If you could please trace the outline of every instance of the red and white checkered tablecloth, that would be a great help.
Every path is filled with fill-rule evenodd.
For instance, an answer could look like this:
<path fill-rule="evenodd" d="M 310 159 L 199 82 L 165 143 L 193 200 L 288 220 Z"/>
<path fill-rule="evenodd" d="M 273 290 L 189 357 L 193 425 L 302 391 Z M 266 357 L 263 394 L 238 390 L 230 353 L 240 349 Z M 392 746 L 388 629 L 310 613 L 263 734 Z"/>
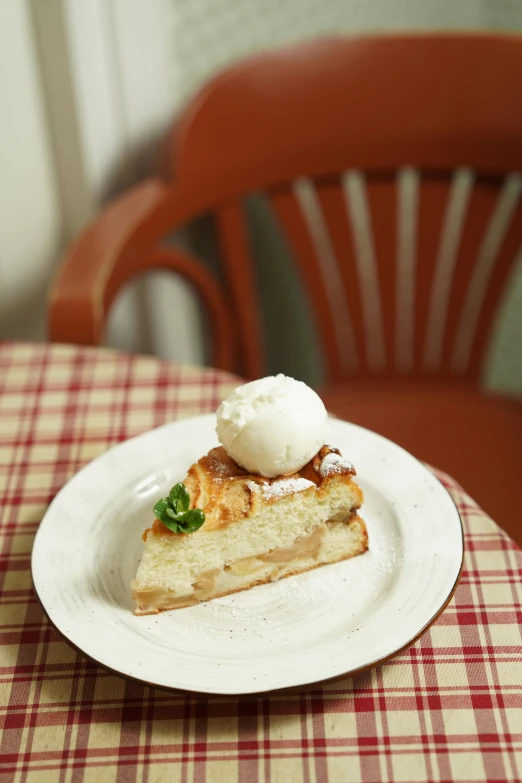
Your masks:
<path fill-rule="evenodd" d="M 466 540 L 465 566 L 457 592 L 445 612 L 414 646 L 383 666 L 359 676 L 293 693 L 280 693 L 249 699 L 199 698 L 151 689 L 105 672 L 72 650 L 46 620 L 30 584 L 30 554 L 34 533 L 53 495 L 78 468 L 117 442 L 175 418 L 212 411 L 235 384 L 233 377 L 211 370 L 173 366 L 158 360 L 87 348 L 0 343 L 0 711 L 3 730 L 0 742 L 0 783 L 140 781 L 178 783 L 345 783 L 393 781 L 520 781 L 522 777 L 522 552 L 449 477 L 439 474 L 453 496 L 464 521 Z"/>

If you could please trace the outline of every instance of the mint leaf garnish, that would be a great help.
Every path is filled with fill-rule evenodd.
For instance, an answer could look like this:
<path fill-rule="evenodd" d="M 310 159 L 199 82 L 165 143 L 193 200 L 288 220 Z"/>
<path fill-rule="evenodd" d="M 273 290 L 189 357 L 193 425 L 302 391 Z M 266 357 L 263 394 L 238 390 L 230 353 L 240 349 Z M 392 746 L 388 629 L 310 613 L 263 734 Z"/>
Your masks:
<path fill-rule="evenodd" d="M 186 532 L 193 532 L 198 529 L 202 526 L 205 520 L 204 512 L 200 509 L 193 509 L 188 511 L 185 517 L 185 524 Z"/>
<path fill-rule="evenodd" d="M 156 517 L 160 519 L 164 516 L 168 507 L 169 502 L 168 498 L 163 498 L 156 503 L 154 507 L 153 511 Z"/>
<path fill-rule="evenodd" d="M 180 482 L 173 487 L 170 492 L 170 499 L 173 505 L 179 511 L 187 512 L 190 507 L 190 497 L 188 492 L 184 483 Z"/>
<path fill-rule="evenodd" d="M 205 513 L 200 509 L 190 509 L 190 496 L 184 483 L 180 482 L 171 489 L 169 496 L 161 499 L 154 505 L 154 514 L 168 529 L 177 534 L 194 532 L 202 526 L 205 520 Z"/>

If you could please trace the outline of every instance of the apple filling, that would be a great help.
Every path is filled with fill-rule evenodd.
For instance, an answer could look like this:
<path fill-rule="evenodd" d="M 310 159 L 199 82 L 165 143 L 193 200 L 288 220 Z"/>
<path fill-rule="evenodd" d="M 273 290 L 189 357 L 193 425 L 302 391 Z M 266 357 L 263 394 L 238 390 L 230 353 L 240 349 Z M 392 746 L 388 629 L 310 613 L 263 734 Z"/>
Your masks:
<path fill-rule="evenodd" d="M 221 568 L 216 568 L 203 572 L 193 585 L 193 592 L 177 596 L 169 589 L 154 587 L 143 587 L 133 592 L 133 597 L 138 600 L 138 605 L 144 613 L 191 606 L 218 595 L 244 589 L 260 582 L 272 581 L 294 572 L 302 566 L 309 569 L 320 562 L 319 554 L 324 540 L 334 529 L 342 526 L 349 530 L 348 524 L 355 514 L 351 514 L 341 520 L 333 519 L 322 525 L 314 528 L 309 535 L 298 538 L 292 546 L 284 549 L 275 549 L 266 553 L 237 560 Z"/>

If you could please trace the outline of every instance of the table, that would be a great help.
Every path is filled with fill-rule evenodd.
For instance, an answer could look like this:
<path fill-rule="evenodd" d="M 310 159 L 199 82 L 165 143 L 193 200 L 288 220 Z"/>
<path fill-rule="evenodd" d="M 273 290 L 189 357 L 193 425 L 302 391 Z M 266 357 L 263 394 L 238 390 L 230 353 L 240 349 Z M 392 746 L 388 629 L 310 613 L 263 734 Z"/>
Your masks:
<path fill-rule="evenodd" d="M 34 533 L 53 495 L 82 465 L 115 443 L 170 420 L 213 410 L 238 380 L 215 370 L 174 366 L 160 360 L 72 346 L 0 343 L 0 710 L 3 732 L 0 742 L 0 783 L 54 781 L 132 781 L 196 783 L 344 783 L 394 781 L 513 781 L 522 780 L 522 552 L 447 475 L 438 474 L 451 493 L 462 515 L 466 539 L 465 565 L 457 592 L 445 612 L 414 646 L 383 666 L 359 676 L 305 690 L 245 699 L 197 698 L 145 687 L 105 672 L 72 650 L 46 620 L 31 587 L 30 554 Z"/>

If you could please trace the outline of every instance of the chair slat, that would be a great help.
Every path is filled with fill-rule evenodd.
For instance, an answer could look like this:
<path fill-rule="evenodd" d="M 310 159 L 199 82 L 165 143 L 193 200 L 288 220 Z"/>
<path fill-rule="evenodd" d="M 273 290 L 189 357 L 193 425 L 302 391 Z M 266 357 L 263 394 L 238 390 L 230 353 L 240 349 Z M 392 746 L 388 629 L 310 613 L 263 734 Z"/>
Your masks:
<path fill-rule="evenodd" d="M 452 179 L 428 180 L 422 184 L 419 218 L 419 244 L 421 253 L 418 271 L 418 307 L 417 358 L 428 374 L 435 374 L 441 365 L 444 335 L 451 288 L 458 256 L 469 199 L 475 175 L 471 170 L 463 168 L 455 171 Z"/>
<path fill-rule="evenodd" d="M 396 368 L 399 373 L 409 373 L 414 369 L 414 345 L 415 327 L 417 260 L 417 237 L 418 221 L 417 217 L 418 205 L 419 176 L 417 170 L 411 167 L 404 167 L 397 172 L 397 188 L 396 273 L 397 277 L 396 290 L 395 353 Z"/>
<path fill-rule="evenodd" d="M 463 304 L 451 356 L 451 367 L 456 374 L 465 375 L 468 370 L 480 315 L 483 307 L 489 283 L 504 245 L 515 214 L 522 190 L 522 177 L 516 173 L 507 178 L 498 196 L 475 260 Z M 510 258 L 504 260 L 503 267 L 513 259 L 513 251 Z M 521 235 L 516 224 L 514 238 Z"/>
<path fill-rule="evenodd" d="M 341 270 L 344 280 L 345 290 L 354 325 L 355 339 L 359 350 L 361 372 L 370 375 L 382 373 L 385 367 L 386 355 L 382 307 L 382 293 L 380 286 L 367 200 L 365 176 L 359 171 L 346 171 L 341 178 L 341 194 L 337 188 L 323 189 L 325 213 L 331 216 L 329 223 L 332 239 L 338 250 L 338 256 L 342 261 Z M 342 214 L 338 214 L 340 197 L 342 200 Z"/>
<path fill-rule="evenodd" d="M 302 274 L 316 320 L 316 325 L 326 357 L 329 377 L 335 380 L 341 379 L 346 373 L 346 358 L 343 362 L 340 339 L 339 320 L 348 316 L 347 311 L 338 313 L 332 307 L 321 268 L 319 257 L 321 250 L 316 227 L 315 242 L 310 223 L 314 221 L 303 206 L 302 200 L 292 190 L 285 190 L 270 194 L 269 199 L 272 208 L 281 225 L 295 256 L 295 262 Z M 324 237 L 324 225 L 321 230 Z"/>
<path fill-rule="evenodd" d="M 237 340 L 240 346 L 243 363 L 241 370 L 245 377 L 252 379 L 262 377 L 265 373 L 265 356 L 261 322 L 261 313 L 257 293 L 257 286 L 245 217 L 240 204 L 236 202 L 216 210 L 215 215 L 223 266 L 238 328 Z"/>
<path fill-rule="evenodd" d="M 522 201 L 519 190 L 518 201 L 512 215 L 502 243 L 499 248 L 495 265 L 491 273 L 484 296 L 474 337 L 469 356 L 468 373 L 474 378 L 479 379 L 483 364 L 485 351 L 492 336 L 492 328 L 503 300 L 506 295 L 510 277 L 517 267 L 522 270 Z M 518 351 L 522 356 L 522 347 Z"/>
<path fill-rule="evenodd" d="M 293 190 L 304 216 L 314 247 L 326 296 L 329 302 L 334 331 L 336 336 L 339 358 L 344 373 L 354 371 L 356 364 L 356 354 L 351 316 L 345 294 L 340 268 L 339 260 L 336 256 L 319 197 L 319 189 L 310 179 L 300 178 L 293 183 Z"/>
<path fill-rule="evenodd" d="M 388 378 L 397 375 L 395 340 L 397 317 L 396 313 L 397 295 L 397 263 L 396 259 L 397 241 L 397 215 L 398 211 L 396 182 L 393 178 L 369 179 L 366 186 L 366 197 L 369 222 L 378 274 L 386 354 L 385 367 L 385 373 Z"/>
<path fill-rule="evenodd" d="M 455 373 L 451 358 L 455 341 L 455 336 L 461 320 L 462 312 L 476 260 L 483 242 L 485 232 L 493 214 L 498 196 L 498 188 L 497 184 L 476 181 L 471 191 L 465 215 L 451 287 L 447 304 L 447 312 L 442 341 L 442 352 L 438 375 L 443 380 L 455 378 Z"/>

